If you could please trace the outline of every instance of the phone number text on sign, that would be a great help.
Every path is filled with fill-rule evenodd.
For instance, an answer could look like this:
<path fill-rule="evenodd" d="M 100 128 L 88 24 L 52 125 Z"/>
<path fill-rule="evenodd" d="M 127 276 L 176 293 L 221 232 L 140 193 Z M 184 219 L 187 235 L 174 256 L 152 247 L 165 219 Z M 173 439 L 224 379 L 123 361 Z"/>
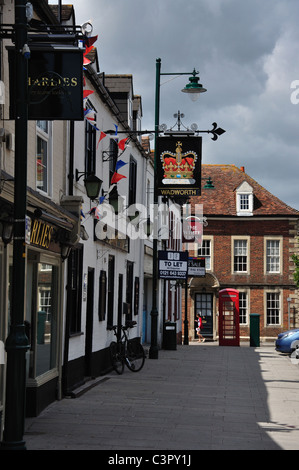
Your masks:
<path fill-rule="evenodd" d="M 159 251 L 159 278 L 168 279 L 186 279 L 188 274 L 188 252 L 177 252 Z"/>

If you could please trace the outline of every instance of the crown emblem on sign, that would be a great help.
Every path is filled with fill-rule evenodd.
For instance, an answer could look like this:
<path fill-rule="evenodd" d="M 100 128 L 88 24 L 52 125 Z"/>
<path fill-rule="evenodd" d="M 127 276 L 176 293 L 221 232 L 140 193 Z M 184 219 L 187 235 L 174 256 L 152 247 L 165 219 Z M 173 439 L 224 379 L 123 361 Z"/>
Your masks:
<path fill-rule="evenodd" d="M 174 153 L 167 150 L 161 153 L 161 158 L 164 174 L 164 178 L 168 180 L 185 180 L 186 184 L 190 178 L 193 178 L 193 174 L 195 167 L 195 163 L 197 159 L 197 154 L 193 151 L 189 151 L 182 154 L 182 142 L 178 141 L 176 144 L 176 152 Z"/>

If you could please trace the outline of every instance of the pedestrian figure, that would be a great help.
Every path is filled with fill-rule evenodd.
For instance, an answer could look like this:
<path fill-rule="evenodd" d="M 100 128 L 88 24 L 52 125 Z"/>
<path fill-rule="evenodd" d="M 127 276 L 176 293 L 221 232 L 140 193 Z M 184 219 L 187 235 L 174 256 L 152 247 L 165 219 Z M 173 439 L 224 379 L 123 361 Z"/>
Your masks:
<path fill-rule="evenodd" d="M 200 332 L 201 330 L 202 322 L 202 318 L 201 320 L 200 314 L 196 314 L 197 320 L 197 325 L 196 329 L 197 335 L 199 339 L 198 338 L 198 342 L 205 342 L 205 337 L 204 339 Z"/>

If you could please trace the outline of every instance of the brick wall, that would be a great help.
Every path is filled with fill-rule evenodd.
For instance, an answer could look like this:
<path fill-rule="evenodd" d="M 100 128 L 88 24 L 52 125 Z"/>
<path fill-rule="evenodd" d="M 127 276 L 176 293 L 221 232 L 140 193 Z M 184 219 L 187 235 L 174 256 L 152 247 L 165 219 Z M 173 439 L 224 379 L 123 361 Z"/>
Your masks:
<path fill-rule="evenodd" d="M 299 252 L 299 246 L 297 236 L 297 221 L 286 219 L 261 219 L 255 218 L 228 220 L 208 219 L 208 225 L 204 229 L 204 235 L 213 237 L 213 272 L 220 284 L 220 289 L 231 287 L 240 290 L 245 289 L 249 294 L 249 313 L 260 313 L 260 328 L 261 338 L 275 338 L 278 333 L 288 328 L 288 305 L 287 298 L 291 298 L 290 311 L 290 328 L 299 327 L 299 316 L 298 312 L 299 304 L 297 291 L 293 278 L 294 265 L 291 258 L 292 254 Z M 279 237 L 282 243 L 282 272 L 278 274 L 266 274 L 265 269 L 265 239 L 269 237 Z M 249 244 L 249 260 L 248 273 L 234 273 L 232 265 L 233 250 L 233 237 L 246 237 Z M 280 292 L 282 325 L 266 326 L 266 292 Z M 249 337 L 249 324 L 240 328 L 240 336 Z M 189 329 L 193 330 L 193 318 L 189 317 Z M 190 311 L 193 300 L 189 299 L 188 311 Z M 193 252 L 189 252 L 190 257 L 197 254 Z M 218 313 L 218 299 L 216 310 Z M 218 317 L 214 320 L 219 322 Z"/>

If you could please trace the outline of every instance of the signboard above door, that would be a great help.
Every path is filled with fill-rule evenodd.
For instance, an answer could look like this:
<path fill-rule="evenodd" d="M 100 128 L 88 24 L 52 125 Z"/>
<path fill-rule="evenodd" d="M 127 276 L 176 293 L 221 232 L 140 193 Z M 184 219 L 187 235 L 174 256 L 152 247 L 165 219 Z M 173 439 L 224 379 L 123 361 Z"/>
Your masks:
<path fill-rule="evenodd" d="M 28 98 L 29 102 L 28 111 L 28 120 L 84 120 L 83 105 L 83 50 L 76 47 L 46 46 L 40 47 L 30 47 L 30 60 L 28 60 Z M 16 84 L 15 75 L 15 51 L 13 47 L 9 47 L 10 89 L 10 119 L 15 119 L 15 95 L 13 83 Z"/>

